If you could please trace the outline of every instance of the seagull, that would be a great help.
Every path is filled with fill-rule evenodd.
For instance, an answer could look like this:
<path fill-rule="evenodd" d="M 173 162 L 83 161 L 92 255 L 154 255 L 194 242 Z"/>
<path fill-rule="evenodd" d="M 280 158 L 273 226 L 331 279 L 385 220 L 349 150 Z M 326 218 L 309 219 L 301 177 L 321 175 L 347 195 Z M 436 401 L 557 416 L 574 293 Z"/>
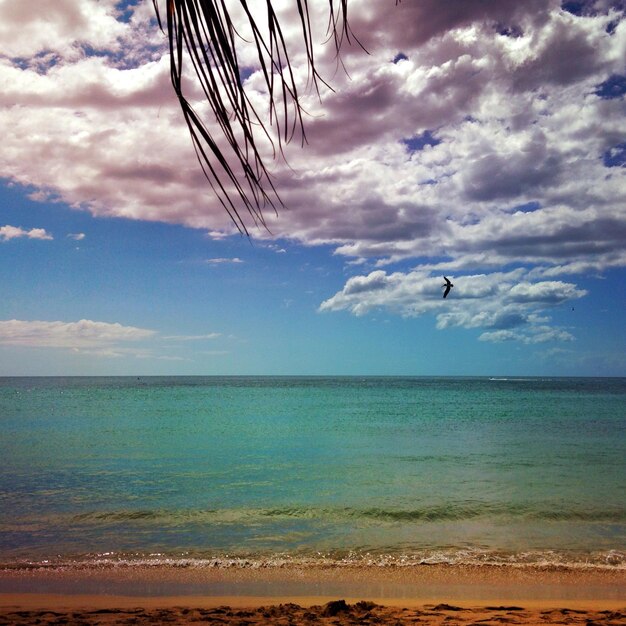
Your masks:
<path fill-rule="evenodd" d="M 449 293 L 452 287 L 454 286 L 448 278 L 444 276 L 444 280 L 447 282 L 441 287 L 445 287 L 445 290 L 443 294 L 443 298 L 445 299 Z"/>

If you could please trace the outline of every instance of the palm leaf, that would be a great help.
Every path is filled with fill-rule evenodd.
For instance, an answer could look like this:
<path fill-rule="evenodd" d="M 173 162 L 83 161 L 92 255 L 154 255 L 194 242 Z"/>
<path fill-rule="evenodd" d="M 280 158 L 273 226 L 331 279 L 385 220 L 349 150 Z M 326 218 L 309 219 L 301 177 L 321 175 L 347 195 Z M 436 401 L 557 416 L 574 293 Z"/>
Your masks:
<path fill-rule="evenodd" d="M 282 28 L 270 0 L 254 0 L 256 9 L 262 6 L 266 17 L 262 29 L 251 11 L 248 0 L 238 0 L 246 22 L 237 29 L 225 0 L 166 0 L 166 28 L 162 24 L 159 0 L 153 0 L 159 26 L 167 32 L 169 42 L 171 81 L 181 107 L 202 170 L 220 202 L 241 233 L 249 234 L 244 217 L 246 210 L 255 225 L 265 225 L 263 210 L 268 207 L 275 211 L 283 204 L 266 167 L 256 138 L 260 134 L 272 146 L 274 157 L 283 152 L 283 146 L 299 134 L 305 143 L 303 112 Z M 267 87 L 269 102 L 267 119 L 257 113 L 244 88 L 237 53 L 237 44 L 243 40 L 238 33 L 244 28 L 251 33 L 260 69 Z M 347 20 L 347 0 L 328 0 L 329 8 L 328 34 L 338 54 L 344 41 L 355 39 L 349 28 Z M 188 66 L 199 83 L 219 129 L 219 135 L 215 137 L 209 127 L 194 110 L 185 95 L 183 88 Z M 311 84 L 319 95 L 319 84 L 324 82 L 316 70 L 308 4 L 307 0 L 295 0 L 298 13 Z M 276 139 L 272 139 L 271 126 L 276 126 Z"/>

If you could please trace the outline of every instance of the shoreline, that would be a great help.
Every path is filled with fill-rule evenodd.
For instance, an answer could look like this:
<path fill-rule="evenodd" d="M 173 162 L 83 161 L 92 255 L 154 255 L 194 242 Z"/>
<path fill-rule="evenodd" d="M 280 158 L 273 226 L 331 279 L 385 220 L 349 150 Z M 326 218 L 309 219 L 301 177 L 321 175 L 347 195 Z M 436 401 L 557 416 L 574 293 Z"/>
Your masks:
<path fill-rule="evenodd" d="M 285 565 L 259 568 L 245 567 L 186 567 L 162 565 L 108 566 L 104 567 L 9 569 L 0 570 L 0 594 L 40 594 L 136 597 L 165 597 L 332 598 L 343 597 L 392 601 L 418 600 L 423 603 L 434 601 L 485 601 L 500 600 L 508 602 L 581 602 L 601 600 L 626 604 L 626 569 L 549 568 L 471 565 L 451 565 L 379 566 Z"/>
<path fill-rule="evenodd" d="M 626 624 L 626 574 L 624 570 L 562 569 L 429 565 L 383 568 L 372 566 L 334 567 L 184 568 L 161 565 L 126 567 L 0 570 L 0 624 L 42 624 L 65 623 L 98 624 L 133 623 L 218 623 L 261 624 L 314 623 L 347 626 L 351 624 L 450 624 L 492 623 L 545 624 L 553 623 Z"/>

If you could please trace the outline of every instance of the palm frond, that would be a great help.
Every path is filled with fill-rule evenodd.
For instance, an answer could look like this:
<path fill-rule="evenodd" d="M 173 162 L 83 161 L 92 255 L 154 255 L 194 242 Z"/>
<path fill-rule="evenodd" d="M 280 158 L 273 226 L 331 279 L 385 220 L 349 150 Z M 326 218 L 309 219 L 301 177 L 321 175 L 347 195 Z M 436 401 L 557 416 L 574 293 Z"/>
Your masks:
<path fill-rule="evenodd" d="M 247 211 L 256 225 L 265 225 L 264 210 L 268 207 L 275 212 L 283 204 L 263 160 L 257 137 L 262 136 L 272 146 L 274 157 L 282 153 L 284 144 L 299 135 L 305 143 L 303 112 L 284 34 L 271 0 L 252 0 L 256 16 L 263 9 L 265 19 L 261 22 L 253 14 L 248 0 L 231 0 L 230 8 L 224 0 L 166 0 L 166 28 L 163 24 L 158 0 L 152 0 L 161 30 L 166 30 L 169 41 L 172 85 L 177 96 L 202 170 L 220 202 L 241 233 L 248 234 L 243 212 Z M 244 29 L 251 34 L 260 70 L 265 81 L 269 100 L 267 117 L 258 114 L 244 89 L 236 45 L 242 41 L 240 34 Z M 320 82 L 325 84 L 316 68 L 308 0 L 294 0 L 299 16 L 303 49 L 307 60 L 310 82 L 318 93 Z M 329 33 L 338 54 L 344 41 L 356 40 L 349 28 L 347 18 L 347 0 L 329 0 Z M 191 106 L 184 92 L 185 77 L 188 71 L 199 83 L 214 117 L 210 124 L 204 122 Z M 233 2 L 237 2 L 245 18 L 243 24 L 235 25 L 233 17 Z M 220 132 L 216 138 L 209 129 L 216 121 Z M 276 127 L 276 140 L 270 130 L 271 125 Z"/>

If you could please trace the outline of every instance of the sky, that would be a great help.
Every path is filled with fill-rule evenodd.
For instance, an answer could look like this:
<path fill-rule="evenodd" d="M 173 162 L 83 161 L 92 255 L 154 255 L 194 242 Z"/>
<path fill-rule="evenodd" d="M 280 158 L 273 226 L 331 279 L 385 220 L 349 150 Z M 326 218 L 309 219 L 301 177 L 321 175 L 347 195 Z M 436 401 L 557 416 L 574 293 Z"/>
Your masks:
<path fill-rule="evenodd" d="M 37 7 L 19 0 L 0 0 L 0 273 L 0 375 L 343 375 L 626 376 L 626 6 L 623 1 L 497 0 L 456 1 L 422 0 L 349 0 L 350 29 L 364 47 L 345 41 L 338 59 L 326 36 L 328 4 L 320 1 L 310 8 L 317 71 L 333 90 L 321 84 L 319 96 L 310 86 L 294 0 L 275 1 L 300 93 L 307 144 L 294 139 L 275 160 L 269 141 L 259 143 L 284 207 L 265 210 L 266 228 L 243 215 L 250 237 L 241 236 L 204 178 L 171 86 L 167 40 L 157 25 L 151 0 L 38 0 Z M 267 94 L 255 52 L 241 39 L 238 52 L 250 101 L 262 115 L 267 112 Z M 191 102 L 213 132 L 216 128 L 186 60 L 185 86 Z M 443 300 L 444 274 L 455 284 Z M 237 19 L 238 1 L 228 0 Z"/>

